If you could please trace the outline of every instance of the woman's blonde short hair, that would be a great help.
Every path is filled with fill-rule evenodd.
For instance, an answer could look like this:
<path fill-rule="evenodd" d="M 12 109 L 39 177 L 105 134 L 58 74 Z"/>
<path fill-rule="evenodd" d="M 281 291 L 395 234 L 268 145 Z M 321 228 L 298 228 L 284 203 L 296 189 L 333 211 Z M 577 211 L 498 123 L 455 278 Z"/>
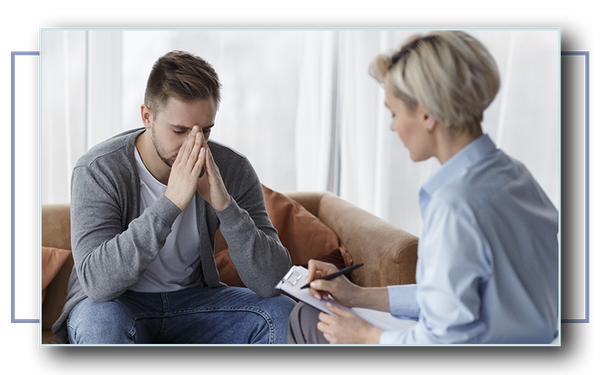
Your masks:
<path fill-rule="evenodd" d="M 394 96 L 402 100 L 411 112 L 419 105 L 435 119 L 460 132 L 474 132 L 478 129 L 483 118 L 483 112 L 494 99 L 499 89 L 500 83 L 498 70 L 494 60 L 486 48 L 478 41 L 466 33 L 459 31 L 434 31 L 424 36 L 420 35 L 413 36 L 399 49 L 387 54 L 378 55 L 370 64 L 369 73 L 382 84 L 388 75 L 394 87 Z"/>

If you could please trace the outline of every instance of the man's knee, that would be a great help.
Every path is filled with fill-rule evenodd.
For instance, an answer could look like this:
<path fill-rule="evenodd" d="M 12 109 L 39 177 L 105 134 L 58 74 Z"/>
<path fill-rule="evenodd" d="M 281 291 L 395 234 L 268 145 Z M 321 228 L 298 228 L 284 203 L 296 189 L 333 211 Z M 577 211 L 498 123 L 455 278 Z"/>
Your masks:
<path fill-rule="evenodd" d="M 271 338 L 270 342 L 277 344 L 285 344 L 287 341 L 287 327 L 290 314 L 296 304 L 296 302 L 287 296 L 283 295 L 273 297 L 262 300 L 259 307 L 262 311 L 268 315 L 268 321 L 271 326 L 270 332 Z"/>
<path fill-rule="evenodd" d="M 67 323 L 69 338 L 70 342 L 74 344 L 124 344 L 133 343 L 133 336 L 135 332 L 132 315 L 127 307 L 117 301 L 113 301 L 97 303 L 87 298 L 78 303 L 71 312 Z"/>
<path fill-rule="evenodd" d="M 290 314 L 294 308 L 296 304 L 294 300 L 289 297 L 284 295 L 273 297 L 263 300 L 264 304 L 263 309 L 267 310 L 274 319 L 278 321 L 285 321 L 286 325 Z"/>

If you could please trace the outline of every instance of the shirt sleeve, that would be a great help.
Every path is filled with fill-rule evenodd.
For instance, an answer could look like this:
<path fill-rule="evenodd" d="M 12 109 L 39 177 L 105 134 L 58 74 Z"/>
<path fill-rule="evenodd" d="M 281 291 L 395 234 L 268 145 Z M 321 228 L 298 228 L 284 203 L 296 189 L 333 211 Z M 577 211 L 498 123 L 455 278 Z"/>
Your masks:
<path fill-rule="evenodd" d="M 486 328 L 480 317 L 481 301 L 479 291 L 482 285 L 489 280 L 491 273 L 491 266 L 488 246 L 472 215 L 452 207 L 436 207 L 424 221 L 424 233 L 420 241 L 418 273 L 421 275 L 416 286 L 416 300 L 420 308 L 418 323 L 405 331 L 387 332 L 381 335 L 380 344 L 441 344 L 477 342 L 477 338 Z"/>
<path fill-rule="evenodd" d="M 417 288 L 416 284 L 409 284 L 405 285 L 396 285 L 387 287 L 390 304 L 390 310 L 392 315 L 397 318 L 404 319 L 417 319 L 419 315 L 419 308 L 416 297 Z"/>

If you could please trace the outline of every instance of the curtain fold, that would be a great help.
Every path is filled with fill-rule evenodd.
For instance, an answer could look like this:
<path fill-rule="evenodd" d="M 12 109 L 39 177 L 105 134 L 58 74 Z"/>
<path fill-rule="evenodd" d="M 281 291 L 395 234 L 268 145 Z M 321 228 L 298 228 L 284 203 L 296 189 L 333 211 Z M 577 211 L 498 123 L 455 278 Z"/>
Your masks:
<path fill-rule="evenodd" d="M 40 66 L 41 71 L 40 84 L 41 125 L 40 132 L 41 162 L 41 197 L 42 203 L 60 203 L 69 202 L 70 194 L 70 181 L 72 168 L 79 157 L 85 150 L 86 78 L 86 31 L 57 31 L 52 33 L 43 33 L 40 42 Z"/>
<path fill-rule="evenodd" d="M 300 191 L 337 191 L 337 174 L 338 151 L 337 132 L 337 72 L 338 32 L 313 31 L 303 34 L 301 60 L 299 73 L 298 104 L 295 126 L 296 165 L 296 189 Z"/>
<path fill-rule="evenodd" d="M 382 113 L 385 109 L 381 89 L 376 81 L 368 75 L 369 62 L 382 50 L 380 44 L 381 34 L 377 31 L 346 31 L 341 37 L 340 79 L 338 87 L 340 99 L 340 131 L 341 135 L 340 144 L 341 151 L 340 196 L 371 212 L 384 216 L 384 212 L 376 212 L 375 207 L 376 187 L 381 186 L 381 182 L 387 180 L 387 173 L 382 173 L 381 168 L 388 163 L 380 159 L 388 151 L 382 146 L 386 144 L 382 129 L 383 124 L 378 123 L 378 119 L 386 117 Z"/>

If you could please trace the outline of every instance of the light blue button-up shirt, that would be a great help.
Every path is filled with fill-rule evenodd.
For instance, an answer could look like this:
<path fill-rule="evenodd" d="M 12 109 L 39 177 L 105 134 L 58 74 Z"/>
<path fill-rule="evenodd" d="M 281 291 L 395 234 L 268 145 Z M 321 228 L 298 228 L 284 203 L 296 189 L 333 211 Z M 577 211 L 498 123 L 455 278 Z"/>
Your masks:
<path fill-rule="evenodd" d="M 486 134 L 472 142 L 446 162 L 423 186 L 420 192 L 420 203 L 423 226 L 419 244 L 416 278 L 417 284 L 387 287 L 393 316 L 418 319 L 418 323 L 410 328 L 402 331 L 384 333 L 379 342 L 384 344 L 508 343 L 512 344 L 549 343 L 555 338 L 558 325 L 558 213 L 528 170 L 520 163 L 498 149 Z"/>

